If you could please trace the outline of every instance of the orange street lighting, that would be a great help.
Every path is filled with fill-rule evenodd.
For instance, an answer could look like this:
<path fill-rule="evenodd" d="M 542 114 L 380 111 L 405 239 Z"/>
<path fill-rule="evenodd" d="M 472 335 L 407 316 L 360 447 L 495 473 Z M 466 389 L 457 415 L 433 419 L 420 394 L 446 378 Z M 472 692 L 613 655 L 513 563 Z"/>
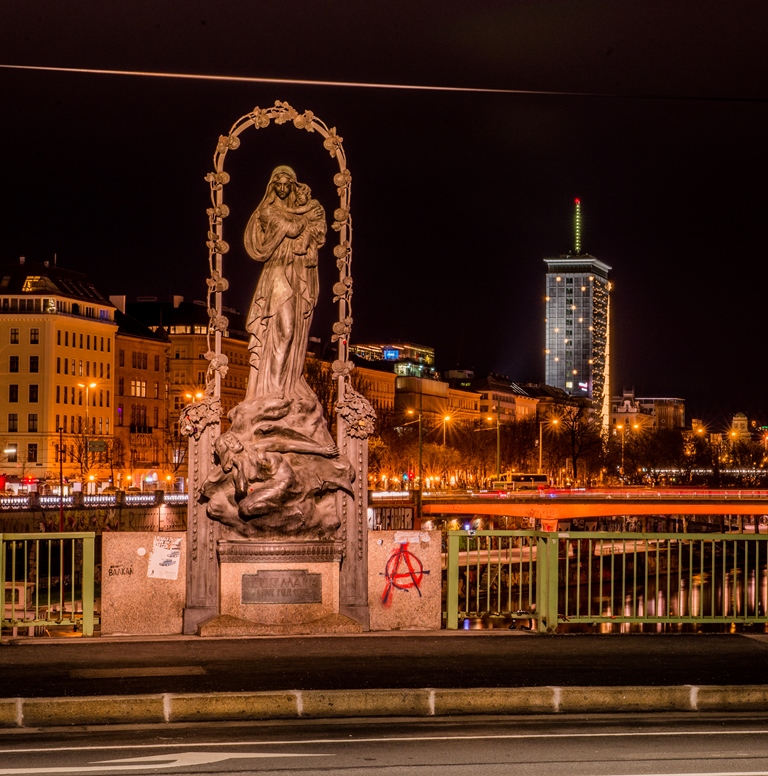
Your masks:
<path fill-rule="evenodd" d="M 625 424 L 617 424 L 616 428 L 621 431 L 621 458 L 620 473 L 620 477 L 622 484 L 624 481 L 624 473 L 625 451 Z"/>
<path fill-rule="evenodd" d="M 543 444 L 543 427 L 547 424 L 553 426 L 558 425 L 559 421 L 557 418 L 555 418 L 548 421 L 544 420 L 539 422 L 539 460 L 538 473 L 541 474 L 542 472 Z"/>
<path fill-rule="evenodd" d="M 408 423 L 413 423 L 418 422 L 418 472 L 417 476 L 418 480 L 418 497 L 420 500 L 423 479 L 422 464 L 423 459 L 422 414 L 421 409 L 419 409 L 417 415 L 418 415 L 417 420 L 411 421 Z M 417 412 L 413 410 L 407 410 L 407 415 L 413 415 Z M 421 393 L 420 395 L 420 405 L 421 403 Z"/>

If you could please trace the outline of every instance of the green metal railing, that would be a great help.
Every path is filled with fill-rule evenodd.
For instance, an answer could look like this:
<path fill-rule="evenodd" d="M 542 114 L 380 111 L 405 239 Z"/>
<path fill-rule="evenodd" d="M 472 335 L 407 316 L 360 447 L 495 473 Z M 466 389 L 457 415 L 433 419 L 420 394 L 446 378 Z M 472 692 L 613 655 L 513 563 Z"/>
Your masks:
<path fill-rule="evenodd" d="M 4 604 L 2 616 L 2 629 L 12 628 L 15 634 L 19 628 L 26 628 L 30 634 L 47 626 L 69 626 L 74 631 L 81 627 L 83 636 L 93 636 L 95 622 L 94 603 L 95 532 L 73 532 L 38 534 L 0 533 L 0 575 L 4 589 Z"/>
<path fill-rule="evenodd" d="M 537 531 L 449 531 L 447 537 L 446 628 L 456 629 L 460 619 L 495 617 L 529 620 L 539 632 L 554 632 L 560 624 L 678 623 L 749 624 L 768 621 L 768 535 L 592 532 L 546 533 Z"/>

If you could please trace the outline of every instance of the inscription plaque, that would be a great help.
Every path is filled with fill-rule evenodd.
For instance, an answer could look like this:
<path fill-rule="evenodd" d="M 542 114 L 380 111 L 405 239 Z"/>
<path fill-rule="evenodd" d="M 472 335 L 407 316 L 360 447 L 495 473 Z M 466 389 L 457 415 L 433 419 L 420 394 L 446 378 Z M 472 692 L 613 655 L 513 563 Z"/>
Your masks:
<path fill-rule="evenodd" d="M 241 603 L 246 604 L 260 603 L 273 604 L 300 603 L 322 603 L 322 578 L 320 573 L 310 573 L 305 570 L 262 570 L 252 574 L 242 574 L 242 588 Z"/>

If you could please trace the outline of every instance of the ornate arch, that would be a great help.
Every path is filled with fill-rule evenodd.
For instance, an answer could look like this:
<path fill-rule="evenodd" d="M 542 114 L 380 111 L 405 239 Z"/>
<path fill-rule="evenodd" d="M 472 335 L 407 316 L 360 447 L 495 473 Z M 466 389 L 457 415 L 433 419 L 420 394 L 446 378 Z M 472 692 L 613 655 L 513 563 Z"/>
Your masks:
<path fill-rule="evenodd" d="M 332 249 L 340 275 L 332 289 L 334 302 L 338 303 L 338 320 L 332 325 L 332 341 L 337 343 L 337 357 L 332 366 L 334 376 L 338 382 L 338 398 L 340 403 L 345 401 L 348 378 L 353 366 L 348 357 L 348 341 L 352 323 L 352 290 L 351 260 L 352 225 L 350 212 L 351 174 L 347 167 L 342 137 L 338 135 L 335 127 L 330 128 L 310 111 L 300 113 L 286 102 L 276 101 L 273 106 L 265 109 L 257 107 L 237 120 L 226 135 L 220 136 L 213 158 L 214 170 L 204 177 L 210 184 L 211 207 L 206 210 L 209 223 L 207 243 L 210 276 L 207 280 L 207 301 L 209 320 L 206 358 L 208 362 L 206 394 L 215 399 L 220 397 L 221 380 L 228 372 L 228 360 L 221 350 L 221 339 L 230 322 L 222 312 L 222 292 L 228 288 L 229 284 L 223 273 L 223 255 L 229 251 L 229 245 L 224 239 L 224 220 L 231 211 L 224 201 L 224 190 L 231 177 L 223 168 L 227 154 L 240 147 L 240 135 L 249 128 L 263 129 L 271 125 L 291 125 L 298 129 L 317 134 L 322 138 L 324 149 L 338 162 L 339 170 L 333 177 L 339 199 L 339 205 L 333 212 L 332 229 L 338 233 L 338 244 Z"/>

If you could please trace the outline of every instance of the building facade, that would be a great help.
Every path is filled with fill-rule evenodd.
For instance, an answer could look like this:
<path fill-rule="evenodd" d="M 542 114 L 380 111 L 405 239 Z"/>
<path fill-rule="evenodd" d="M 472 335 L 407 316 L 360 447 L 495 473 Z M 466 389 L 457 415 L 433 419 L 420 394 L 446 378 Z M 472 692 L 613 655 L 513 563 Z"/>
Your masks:
<path fill-rule="evenodd" d="M 544 259 L 547 266 L 546 278 L 545 357 L 545 383 L 562 389 L 571 395 L 590 398 L 598 412 L 604 413 L 610 392 L 609 332 L 610 296 L 609 272 L 611 267 L 588 254 L 569 255 Z"/>
<path fill-rule="evenodd" d="M 532 396 L 523 388 L 505 376 L 492 373 L 485 377 L 473 380 L 472 388 L 480 393 L 479 409 L 482 416 L 487 418 L 492 417 L 502 424 L 523 420 L 536 418 L 537 412 L 538 399 Z"/>
<path fill-rule="evenodd" d="M 358 360 L 351 378 L 353 387 L 366 397 L 371 404 L 377 415 L 377 430 L 381 429 L 382 424 L 391 425 L 395 410 L 395 387 L 397 376 L 394 372 L 366 366 Z"/>
<path fill-rule="evenodd" d="M 685 402 L 682 398 L 664 397 L 636 397 L 633 389 L 625 389 L 620 397 L 612 397 L 611 402 L 610 425 L 615 428 L 620 426 L 632 430 L 655 429 L 684 429 L 686 424 L 685 415 Z"/>
<path fill-rule="evenodd" d="M 116 316 L 119 327 L 116 335 L 114 456 L 119 464 L 117 474 L 112 476 L 114 483 L 118 488 L 135 487 L 142 489 L 172 489 L 177 472 L 176 459 L 170 434 L 169 395 L 169 365 L 170 341 L 162 328 L 154 332 L 117 309 Z"/>
<path fill-rule="evenodd" d="M 436 380 L 439 376 L 435 369 L 435 348 L 411 343 L 393 343 L 391 344 L 350 344 L 350 353 L 360 359 L 368 361 L 385 363 L 391 365 L 395 374 L 399 376 L 409 376 L 419 378 L 432 378 Z"/>
<path fill-rule="evenodd" d="M 164 329 L 170 343 L 168 407 L 171 431 L 177 431 L 179 414 L 184 406 L 202 397 L 205 390 L 208 361 L 205 356 L 211 348 L 208 336 L 209 315 L 205 303 L 187 302 L 176 296 L 172 302 L 144 301 L 127 303 L 126 312 L 154 331 Z M 222 354 L 227 357 L 228 370 L 221 383 L 222 422 L 227 427 L 227 414 L 245 398 L 249 369 L 248 333 L 245 328 L 245 316 L 227 309 L 225 313 L 230 325 L 222 338 Z"/>
<path fill-rule="evenodd" d="M 15 479 L 29 480 L 31 484 L 57 486 L 60 480 L 82 483 L 92 476 L 104 476 L 108 468 L 108 450 L 101 448 L 114 431 L 114 379 L 116 322 L 114 307 L 84 275 L 49 263 L 26 262 L 22 257 L 19 263 L 0 267 L 0 438 L 3 444 L 3 474 Z"/>

